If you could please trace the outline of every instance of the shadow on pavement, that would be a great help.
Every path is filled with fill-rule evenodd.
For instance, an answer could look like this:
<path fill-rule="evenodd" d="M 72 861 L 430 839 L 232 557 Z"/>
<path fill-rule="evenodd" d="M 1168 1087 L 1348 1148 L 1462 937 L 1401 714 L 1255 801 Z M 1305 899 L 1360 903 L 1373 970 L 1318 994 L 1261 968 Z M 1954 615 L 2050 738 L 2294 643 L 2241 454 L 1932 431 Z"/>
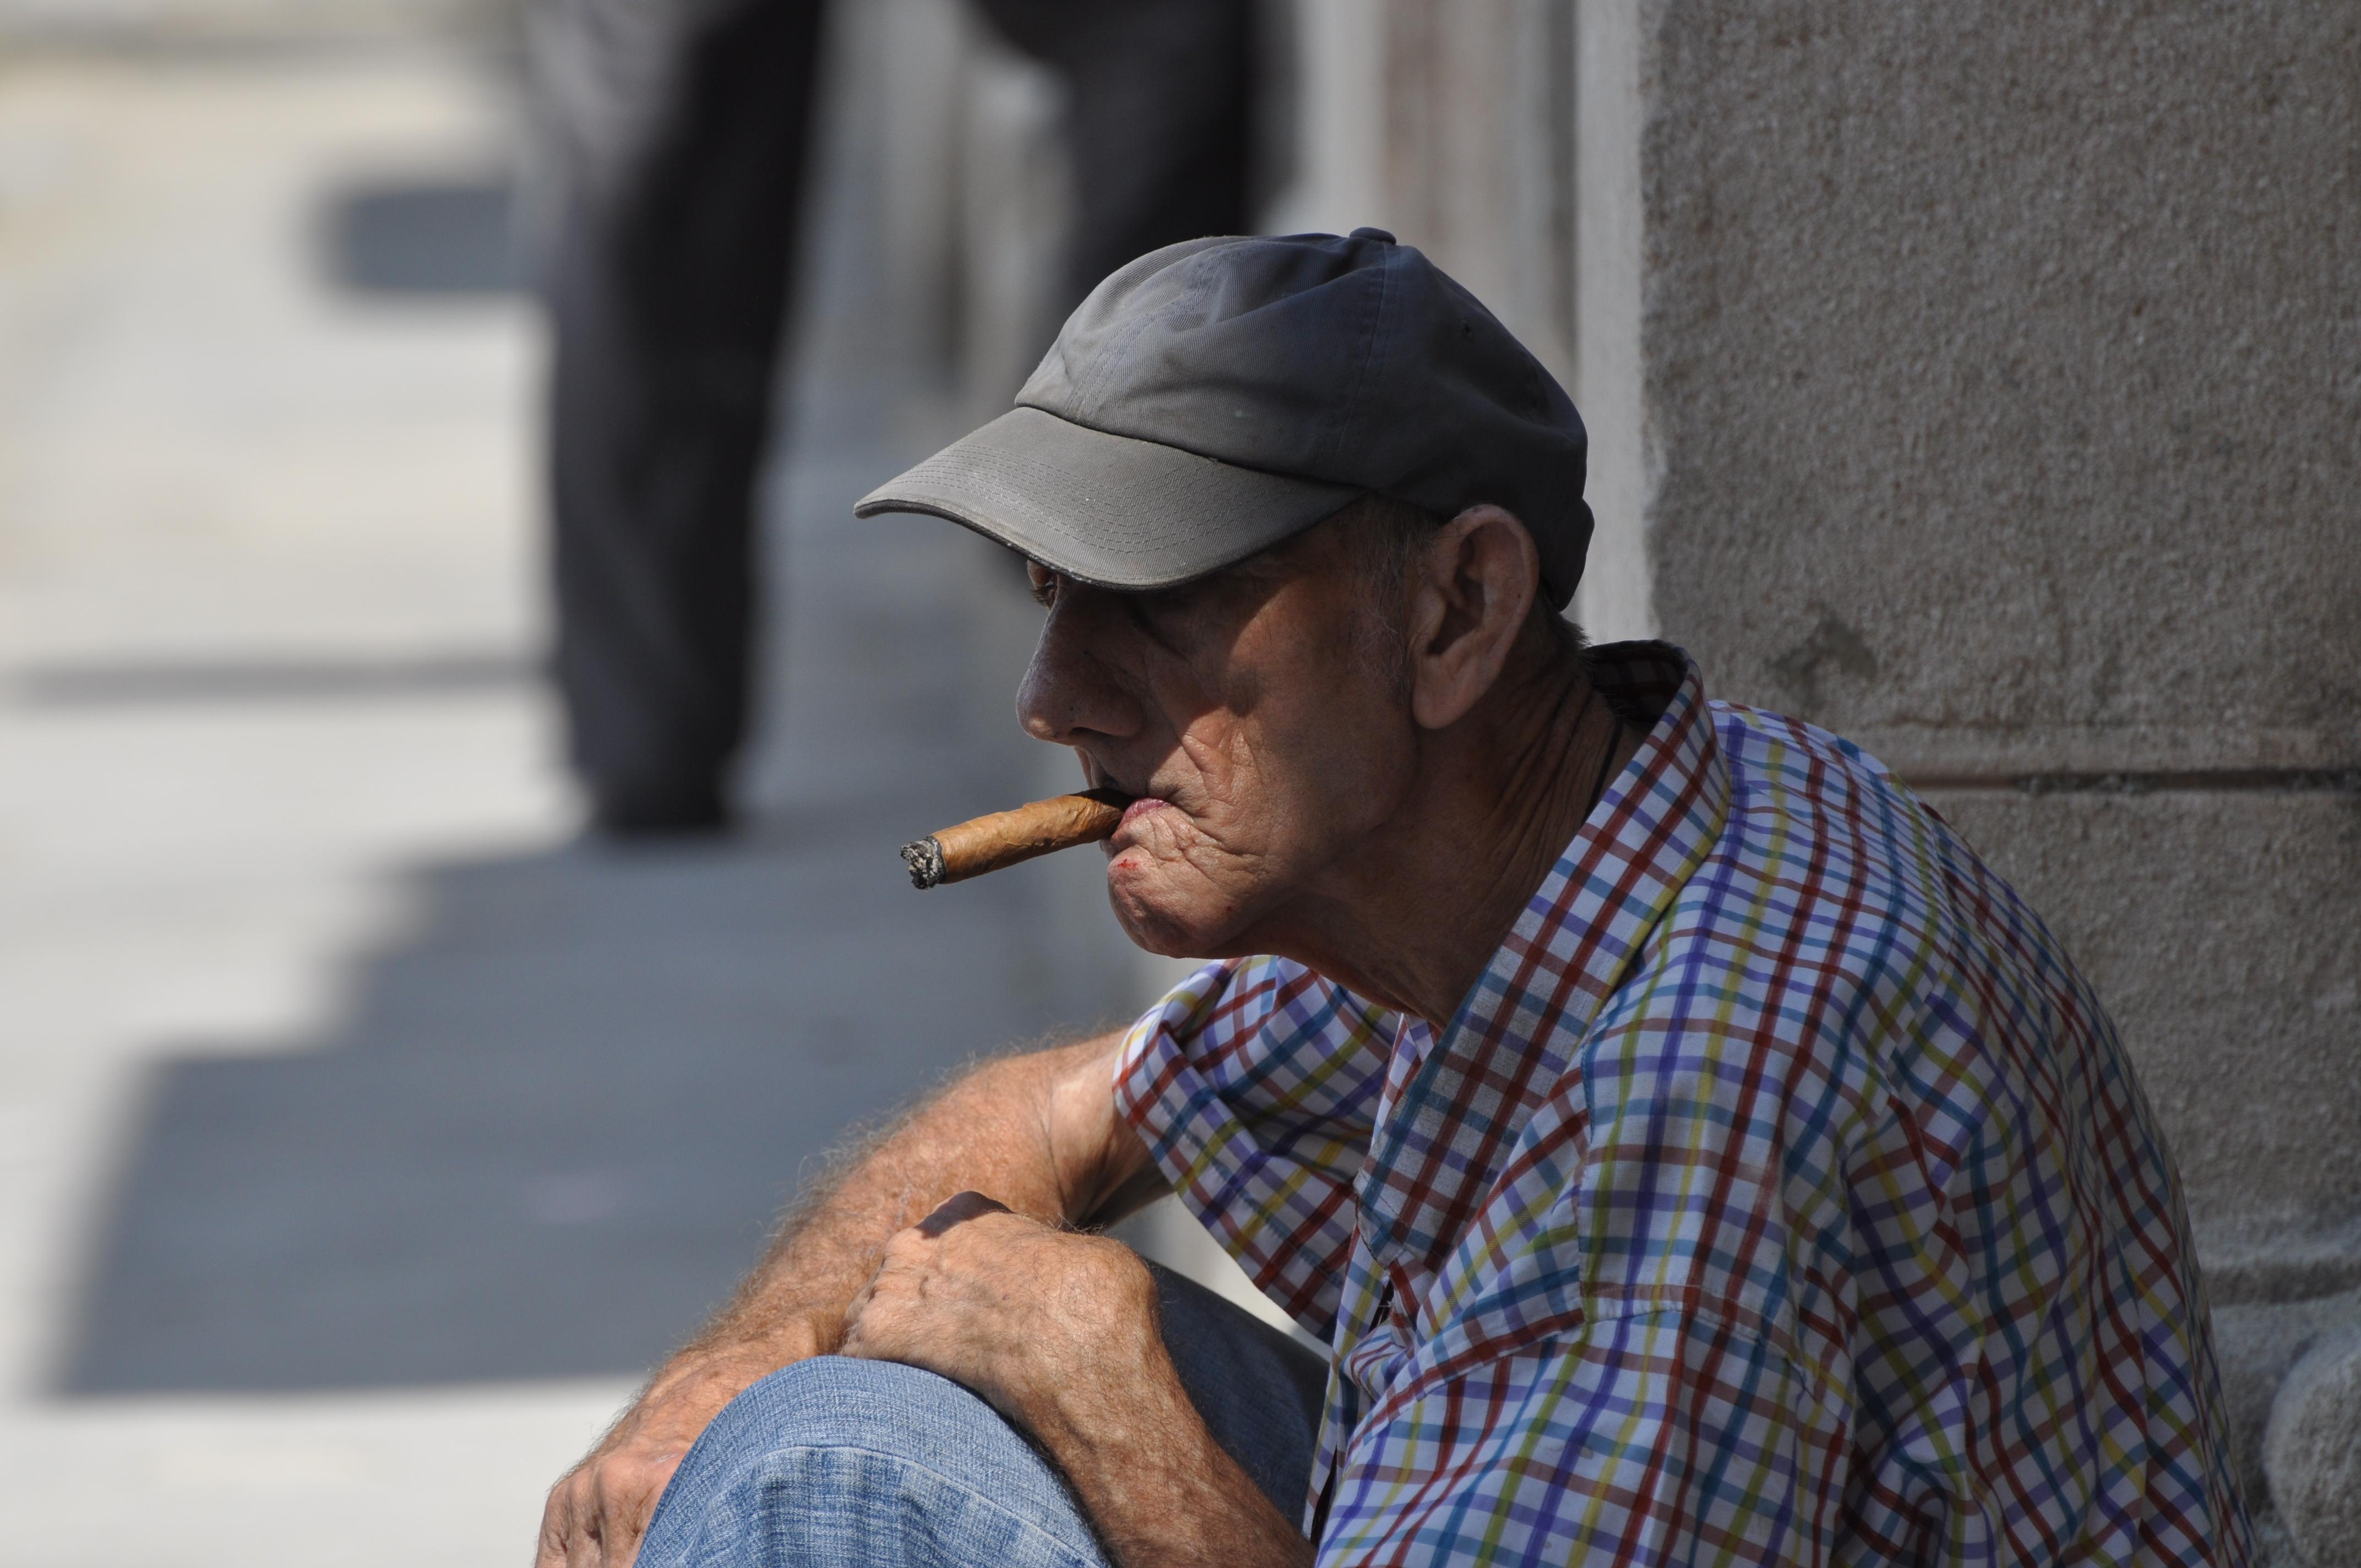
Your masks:
<path fill-rule="evenodd" d="M 878 455 L 801 462 L 775 515 L 783 620 L 771 737 L 749 766 L 756 825 L 744 839 L 700 848 L 569 847 L 427 862 L 402 877 L 414 916 L 399 937 L 352 961 L 344 1024 L 327 1039 L 196 1046 L 153 1070 L 99 1227 L 56 1385 L 65 1395 L 343 1388 L 639 1373 L 691 1331 L 750 1265 L 799 1173 L 856 1122 L 890 1113 L 974 1053 L 1115 1021 L 1137 1003 L 1137 972 L 1104 903 L 1096 861 L 1060 856 L 923 895 L 910 889 L 896 848 L 928 828 L 1043 791 L 1049 753 L 1017 731 L 1008 703 L 1039 617 L 989 546 L 954 528 L 851 521 L 850 503 Z"/>
<path fill-rule="evenodd" d="M 153 1078 L 60 1382 L 66 1394 L 307 1389 L 636 1373 L 686 1334 L 748 1266 L 801 1169 L 856 1121 L 886 1113 L 978 1050 L 1092 1018 L 1076 1017 L 1039 943 L 1047 883 L 1023 873 L 926 898 L 902 888 L 891 922 L 858 917 L 900 873 L 892 848 L 926 802 L 892 801 L 791 818 L 739 850 L 631 853 L 579 849 L 424 868 L 423 923 L 415 938 L 367 963 L 350 1028 L 302 1055 L 191 1055 Z"/>

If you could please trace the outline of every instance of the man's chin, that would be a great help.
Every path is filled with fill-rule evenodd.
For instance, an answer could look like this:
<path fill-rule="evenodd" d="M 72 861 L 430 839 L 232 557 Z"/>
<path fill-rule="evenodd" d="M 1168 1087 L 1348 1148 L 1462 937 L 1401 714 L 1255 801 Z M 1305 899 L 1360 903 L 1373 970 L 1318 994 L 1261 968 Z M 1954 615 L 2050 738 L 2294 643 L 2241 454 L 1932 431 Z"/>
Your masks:
<path fill-rule="evenodd" d="M 1117 920 L 1132 943 L 1145 951 L 1160 956 L 1180 959 L 1212 957 L 1204 932 L 1193 922 L 1174 919 L 1149 909 L 1140 908 L 1119 899 L 1112 902 Z"/>
<path fill-rule="evenodd" d="M 1207 908 L 1203 889 L 1195 890 L 1197 897 L 1181 896 L 1157 885 L 1154 874 L 1126 874 L 1111 864 L 1109 879 L 1109 902 L 1120 926 L 1134 945 L 1152 954 L 1179 959 L 1209 959 L 1234 956 L 1236 938 L 1246 922 L 1227 904 L 1215 900 L 1216 908 Z"/>

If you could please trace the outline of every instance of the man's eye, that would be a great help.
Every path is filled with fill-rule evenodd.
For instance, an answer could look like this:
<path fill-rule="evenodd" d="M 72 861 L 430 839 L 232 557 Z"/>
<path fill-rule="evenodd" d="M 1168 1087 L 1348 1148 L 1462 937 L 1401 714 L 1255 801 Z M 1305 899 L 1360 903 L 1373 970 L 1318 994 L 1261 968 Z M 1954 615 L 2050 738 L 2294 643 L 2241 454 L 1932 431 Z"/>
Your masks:
<path fill-rule="evenodd" d="M 1046 609 L 1051 605 L 1055 597 L 1057 578 L 1055 574 L 1031 563 L 1027 563 L 1027 570 L 1031 594 L 1036 603 Z"/>

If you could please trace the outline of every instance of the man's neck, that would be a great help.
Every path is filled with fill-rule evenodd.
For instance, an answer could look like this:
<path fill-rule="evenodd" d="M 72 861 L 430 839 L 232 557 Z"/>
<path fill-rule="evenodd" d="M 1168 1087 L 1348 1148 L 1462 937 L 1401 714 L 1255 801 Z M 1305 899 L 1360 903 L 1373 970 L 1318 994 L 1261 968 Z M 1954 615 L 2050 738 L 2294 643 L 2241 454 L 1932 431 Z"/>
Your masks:
<path fill-rule="evenodd" d="M 1290 914 L 1282 951 L 1374 1000 L 1444 1028 L 1587 817 L 1600 789 L 1637 750 L 1642 738 L 1619 721 L 1573 659 L 1537 659 L 1523 674 L 1503 680 L 1458 724 L 1423 736 L 1418 779 L 1401 810 L 1337 862 Z"/>

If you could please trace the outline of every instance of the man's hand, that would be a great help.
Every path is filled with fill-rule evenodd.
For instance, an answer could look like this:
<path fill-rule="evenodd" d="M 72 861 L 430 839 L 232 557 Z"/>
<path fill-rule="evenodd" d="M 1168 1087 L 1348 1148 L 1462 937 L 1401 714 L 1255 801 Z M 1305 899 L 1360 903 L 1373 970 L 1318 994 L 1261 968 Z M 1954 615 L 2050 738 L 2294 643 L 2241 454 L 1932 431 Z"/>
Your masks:
<path fill-rule="evenodd" d="M 879 1271 L 849 1309 L 841 1354 L 913 1365 L 961 1383 L 1049 1443 L 1061 1430 L 1097 1424 L 1094 1405 L 1111 1392 L 1125 1396 L 1125 1405 L 1159 1377 L 1179 1387 L 1158 1328 L 1154 1282 L 1138 1256 L 1120 1243 L 1042 1224 L 975 1192 L 961 1192 L 889 1242 Z"/>
<path fill-rule="evenodd" d="M 535 1562 L 536 1568 L 630 1568 L 666 1485 L 703 1430 L 738 1393 L 778 1367 L 828 1351 L 823 1332 L 806 1322 L 789 1324 L 765 1354 L 718 1354 L 671 1365 L 580 1464 L 558 1480 L 547 1497 Z"/>
<path fill-rule="evenodd" d="M 974 1191 L 966 1190 L 891 1239 L 876 1275 L 851 1303 L 840 1353 L 916 1365 L 963 1384 L 1041 1442 L 1065 1471 L 1098 1530 L 1124 1568 L 1152 1564 L 1296 1565 L 1310 1562 L 1311 1547 L 1214 1441 L 1187 1397 L 1162 1342 L 1153 1278 L 1137 1255 L 1119 1243 L 1041 1223 Z"/>

